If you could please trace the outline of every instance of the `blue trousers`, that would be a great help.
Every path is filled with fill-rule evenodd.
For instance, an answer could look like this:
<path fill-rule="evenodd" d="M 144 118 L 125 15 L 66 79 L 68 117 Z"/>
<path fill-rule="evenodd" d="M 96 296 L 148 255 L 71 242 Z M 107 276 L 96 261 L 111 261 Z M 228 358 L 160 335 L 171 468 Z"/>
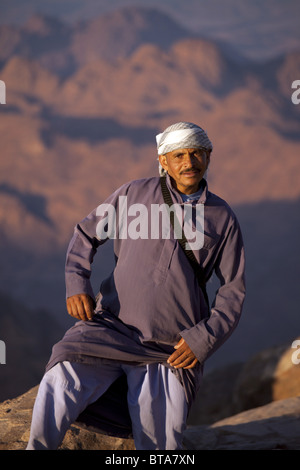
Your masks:
<path fill-rule="evenodd" d="M 121 374 L 127 374 L 128 390 L 127 401 L 132 424 L 134 442 L 137 450 L 180 450 L 182 446 L 182 434 L 185 428 L 188 410 L 184 389 L 170 369 L 160 364 L 151 364 L 143 366 L 135 366 L 115 363 L 115 361 L 105 360 L 96 365 L 65 362 L 57 364 L 45 374 L 40 384 L 33 411 L 30 436 L 26 450 L 55 450 L 60 446 L 69 427 L 86 407 L 98 399 Z"/>

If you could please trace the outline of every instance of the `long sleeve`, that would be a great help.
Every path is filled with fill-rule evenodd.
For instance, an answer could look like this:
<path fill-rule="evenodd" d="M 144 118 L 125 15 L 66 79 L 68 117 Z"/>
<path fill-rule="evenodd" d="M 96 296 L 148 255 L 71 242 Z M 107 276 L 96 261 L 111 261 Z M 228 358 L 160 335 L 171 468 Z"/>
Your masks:
<path fill-rule="evenodd" d="M 73 236 L 71 240 L 67 251 L 65 271 L 66 293 L 67 298 L 73 295 L 84 293 L 88 294 L 95 300 L 94 294 L 90 280 L 92 268 L 91 267 L 93 260 L 99 244 L 95 238 L 91 238 L 85 233 L 84 233 L 79 224 L 75 228 Z"/>
<path fill-rule="evenodd" d="M 204 363 L 208 357 L 212 355 L 227 339 L 233 332 L 239 321 L 242 310 L 245 294 L 245 260 L 243 240 L 239 225 L 235 217 L 234 217 L 227 231 L 227 235 L 224 239 L 223 245 L 215 264 L 215 272 L 220 282 L 220 287 L 217 292 L 215 299 L 212 305 L 210 317 L 201 321 L 193 327 L 182 331 L 181 335 L 188 344 L 198 359 L 200 363 Z"/>
<path fill-rule="evenodd" d="M 74 232 L 68 247 L 66 258 L 65 270 L 66 298 L 78 294 L 85 293 L 89 295 L 95 300 L 94 293 L 90 282 L 94 257 L 100 245 L 106 242 L 110 238 L 114 236 L 110 231 L 104 232 L 108 226 L 113 229 L 119 198 L 119 196 L 126 195 L 129 185 L 128 183 L 122 186 L 110 196 L 75 227 Z"/>

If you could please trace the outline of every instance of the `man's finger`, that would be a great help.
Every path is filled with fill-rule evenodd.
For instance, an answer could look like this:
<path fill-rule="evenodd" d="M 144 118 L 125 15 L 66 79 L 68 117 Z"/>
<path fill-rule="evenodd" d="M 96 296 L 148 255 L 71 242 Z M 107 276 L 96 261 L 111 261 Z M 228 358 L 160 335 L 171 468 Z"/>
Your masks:
<path fill-rule="evenodd" d="M 195 357 L 193 354 L 188 354 L 190 355 L 185 354 L 181 354 L 180 356 L 173 361 L 170 362 L 170 365 L 176 368 L 178 368 L 185 367 L 189 365 L 194 361 Z"/>
<path fill-rule="evenodd" d="M 74 317 L 79 319 L 80 317 L 78 312 L 76 303 L 75 303 L 73 298 L 68 298 L 67 301 L 67 310 L 70 316 Z"/>
<path fill-rule="evenodd" d="M 189 358 L 189 355 L 185 352 L 179 352 L 178 350 L 178 353 L 173 353 L 168 360 L 168 363 L 173 366 L 177 366 L 185 361 Z"/>
<path fill-rule="evenodd" d="M 179 342 L 174 346 L 175 351 L 172 354 L 168 359 L 167 362 L 171 364 L 175 361 L 183 354 L 188 353 L 186 354 L 191 353 L 191 351 L 189 347 L 183 338 L 181 338 Z"/>
<path fill-rule="evenodd" d="M 180 355 L 181 354 L 180 351 L 176 351 L 168 358 L 167 362 L 171 365 L 173 365 L 174 362 Z"/>
<path fill-rule="evenodd" d="M 92 319 L 94 313 L 93 306 L 93 302 L 91 298 L 86 294 L 76 295 L 72 296 L 67 299 L 67 310 L 69 314 L 73 317 L 84 321 Z"/>
<path fill-rule="evenodd" d="M 80 297 L 74 299 L 74 310 L 77 314 L 77 317 L 84 321 L 86 320 L 86 315 L 84 305 L 81 296 L 78 296 Z"/>
<path fill-rule="evenodd" d="M 177 349 L 184 345 L 185 341 L 182 337 L 179 342 L 174 346 L 174 349 Z"/>
<path fill-rule="evenodd" d="M 169 357 L 167 361 L 172 367 L 177 368 L 191 368 L 195 366 L 198 361 L 194 354 L 188 345 L 184 340 L 182 337 L 181 339 L 174 347 L 175 350 L 173 354 Z"/>
<path fill-rule="evenodd" d="M 89 318 L 87 319 L 91 320 L 94 314 L 93 302 L 91 298 L 86 296 L 82 299 L 85 315 Z"/>
<path fill-rule="evenodd" d="M 194 367 L 195 367 L 198 362 L 198 360 L 196 357 L 193 362 L 189 365 L 184 367 L 184 369 L 190 369 Z"/>

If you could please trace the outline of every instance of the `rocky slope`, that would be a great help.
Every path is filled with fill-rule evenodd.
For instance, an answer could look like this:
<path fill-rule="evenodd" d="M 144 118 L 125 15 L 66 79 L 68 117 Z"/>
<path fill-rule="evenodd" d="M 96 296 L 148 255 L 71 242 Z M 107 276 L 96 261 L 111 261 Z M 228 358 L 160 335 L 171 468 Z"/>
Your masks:
<path fill-rule="evenodd" d="M 184 440 L 186 448 L 190 450 L 300 450 L 299 438 L 300 438 L 299 424 L 300 410 L 300 396 L 273 402 L 270 404 L 246 411 L 226 419 L 217 422 L 210 426 L 197 426 L 187 429 Z"/>
<path fill-rule="evenodd" d="M 300 410 L 300 384 L 299 365 L 291 362 L 293 351 L 289 345 L 285 345 L 262 351 L 246 363 L 233 365 L 224 370 L 217 370 L 208 374 L 205 378 L 194 408 L 191 412 L 188 427 L 184 434 L 185 448 L 189 450 L 300 450 L 300 430 L 299 426 Z M 29 436 L 31 414 L 37 387 L 35 387 L 19 397 L 0 403 L 0 450 L 24 450 Z M 134 450 L 134 442 L 130 439 L 119 439 L 96 433 L 74 424 L 67 433 L 61 447 L 66 450 Z"/>

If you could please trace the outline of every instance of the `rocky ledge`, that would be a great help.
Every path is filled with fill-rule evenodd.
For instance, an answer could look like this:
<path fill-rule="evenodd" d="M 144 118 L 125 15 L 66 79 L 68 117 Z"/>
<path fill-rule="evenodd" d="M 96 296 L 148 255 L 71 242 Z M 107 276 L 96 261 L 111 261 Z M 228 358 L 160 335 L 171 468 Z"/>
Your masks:
<path fill-rule="evenodd" d="M 294 364 L 291 359 L 292 352 L 291 347 L 287 345 L 263 351 L 244 364 L 236 364 L 208 374 L 204 381 L 196 404 L 192 411 L 188 427 L 184 434 L 184 445 L 187 450 L 300 450 L 300 427 L 299 423 L 300 413 L 300 364 Z M 37 385 L 22 396 L 0 403 L 0 450 L 25 450 L 29 436 L 32 410 L 37 390 Z M 69 429 L 61 446 L 61 450 L 134 450 L 134 442 L 130 439 L 115 438 L 87 430 L 76 424 Z"/>

